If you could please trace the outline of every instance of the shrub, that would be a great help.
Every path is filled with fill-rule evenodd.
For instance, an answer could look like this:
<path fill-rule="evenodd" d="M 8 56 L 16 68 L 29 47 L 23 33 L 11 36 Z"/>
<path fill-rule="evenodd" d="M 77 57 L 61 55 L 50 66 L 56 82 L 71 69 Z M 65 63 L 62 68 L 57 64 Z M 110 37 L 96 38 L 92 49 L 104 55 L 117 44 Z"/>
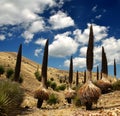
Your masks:
<path fill-rule="evenodd" d="M 53 76 L 52 78 L 50 78 L 51 81 L 55 81 L 54 80 Z"/>
<path fill-rule="evenodd" d="M 57 86 L 56 89 L 57 91 L 61 90 L 64 91 L 66 89 L 66 85 L 64 84 Z"/>
<path fill-rule="evenodd" d="M 40 81 L 41 81 L 41 76 L 39 72 L 37 70 L 34 74 L 37 80 Z"/>
<path fill-rule="evenodd" d="M 6 73 L 6 77 L 9 78 L 13 75 L 14 71 L 12 68 L 8 68 L 10 69 L 7 69 Z"/>
<path fill-rule="evenodd" d="M 51 105 L 54 104 L 59 103 L 58 96 L 52 93 L 51 95 L 50 93 L 49 100 L 48 98 L 47 103 Z"/>
<path fill-rule="evenodd" d="M 20 88 L 18 83 L 12 82 L 9 80 L 0 80 L 0 115 L 4 116 L 5 115 L 14 116 L 12 115 L 16 116 L 15 115 L 19 109 L 22 102 L 23 101 L 24 93 L 23 89 Z"/>
<path fill-rule="evenodd" d="M 80 107 L 82 105 L 81 102 L 80 98 L 77 96 L 73 99 L 73 104 L 74 102 L 75 106 Z"/>
<path fill-rule="evenodd" d="M 112 89 L 115 90 L 120 90 L 120 80 L 116 81 L 114 84 L 113 82 Z"/>
<path fill-rule="evenodd" d="M 3 73 L 4 75 L 5 70 L 3 66 L 1 64 L 0 67 L 0 77 Z"/>
<path fill-rule="evenodd" d="M 49 80 L 47 80 L 47 87 L 50 87 L 52 82 Z"/>
<path fill-rule="evenodd" d="M 50 87 L 54 90 L 56 89 L 57 85 L 54 81 L 53 84 L 52 82 Z"/>

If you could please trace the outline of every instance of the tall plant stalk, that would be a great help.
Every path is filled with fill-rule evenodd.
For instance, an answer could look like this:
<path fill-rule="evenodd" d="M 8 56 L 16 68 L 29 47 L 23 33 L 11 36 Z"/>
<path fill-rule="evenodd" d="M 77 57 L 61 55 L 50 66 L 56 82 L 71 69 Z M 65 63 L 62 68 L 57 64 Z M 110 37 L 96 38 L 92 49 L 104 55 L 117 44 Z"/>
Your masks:
<path fill-rule="evenodd" d="M 116 79 L 116 62 L 114 58 L 114 76 Z"/>
<path fill-rule="evenodd" d="M 99 80 L 99 67 L 97 65 L 97 80 Z"/>
<path fill-rule="evenodd" d="M 43 87 L 47 88 L 47 72 L 48 58 L 48 42 L 50 41 L 47 40 L 45 45 L 43 58 L 42 67 L 42 74 L 41 72 L 42 77 L 42 81 Z"/>
<path fill-rule="evenodd" d="M 14 80 L 14 81 L 19 82 L 20 76 L 21 65 L 22 53 L 22 44 L 20 44 L 17 56 L 15 69 Z"/>
<path fill-rule="evenodd" d="M 108 74 L 108 70 L 107 59 L 105 51 L 103 45 L 102 47 L 102 70 L 101 68 L 102 73 L 102 77 L 103 77 L 107 78 Z"/>
<path fill-rule="evenodd" d="M 78 72 L 77 70 L 76 77 L 76 87 L 78 87 L 79 81 L 79 77 Z"/>
<path fill-rule="evenodd" d="M 73 64 L 72 55 L 70 61 L 69 74 L 69 87 L 71 88 L 72 87 L 73 75 Z"/>
<path fill-rule="evenodd" d="M 87 60 L 86 58 L 87 62 L 86 61 L 87 65 L 88 77 L 89 81 L 90 80 L 92 79 L 92 75 L 93 61 L 93 54 L 94 42 L 94 38 L 92 25 L 91 24 L 90 29 L 89 38 L 87 52 Z"/>

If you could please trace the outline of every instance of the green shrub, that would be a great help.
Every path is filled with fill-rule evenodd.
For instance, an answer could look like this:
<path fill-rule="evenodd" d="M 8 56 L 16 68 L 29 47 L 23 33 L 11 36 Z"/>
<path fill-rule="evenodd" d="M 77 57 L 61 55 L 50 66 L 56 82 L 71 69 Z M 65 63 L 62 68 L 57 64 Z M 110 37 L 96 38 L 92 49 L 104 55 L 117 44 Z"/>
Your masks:
<path fill-rule="evenodd" d="M 112 89 L 115 90 L 120 90 L 120 80 L 116 81 L 114 84 L 113 82 Z"/>
<path fill-rule="evenodd" d="M 9 78 L 13 75 L 14 71 L 12 68 L 8 68 L 10 69 L 7 69 L 6 73 L 6 77 Z"/>
<path fill-rule="evenodd" d="M 40 81 L 41 81 L 41 76 L 39 72 L 40 71 L 36 71 L 34 74 L 37 80 Z"/>
<path fill-rule="evenodd" d="M 66 86 L 67 85 L 63 84 L 61 85 L 60 85 L 56 87 L 56 91 L 62 90 L 63 92 L 66 88 Z"/>
<path fill-rule="evenodd" d="M 49 100 L 48 98 L 47 103 L 51 105 L 54 104 L 59 103 L 59 101 L 58 96 L 52 93 L 51 95 L 50 93 Z"/>
<path fill-rule="evenodd" d="M 3 66 L 1 64 L 0 67 L 0 77 L 3 73 L 4 75 L 5 70 Z"/>
<path fill-rule="evenodd" d="M 55 81 L 54 80 L 53 76 L 52 78 L 50 78 L 51 81 Z"/>
<path fill-rule="evenodd" d="M 56 89 L 57 85 L 54 81 L 53 84 L 52 82 L 50 87 L 54 90 Z"/>
<path fill-rule="evenodd" d="M 15 115 L 18 111 L 23 100 L 24 94 L 24 92 L 22 88 L 20 88 L 18 83 L 10 81 L 11 80 L 0 80 L 0 116 L 3 115 L 1 116 L 7 115 L 11 116 L 15 116 Z"/>
<path fill-rule="evenodd" d="M 75 105 L 75 106 L 80 107 L 81 105 L 80 97 L 79 99 L 77 95 L 73 100 L 73 101 Z"/>
<path fill-rule="evenodd" d="M 49 80 L 47 80 L 47 87 L 51 87 L 51 83 L 53 83 Z"/>

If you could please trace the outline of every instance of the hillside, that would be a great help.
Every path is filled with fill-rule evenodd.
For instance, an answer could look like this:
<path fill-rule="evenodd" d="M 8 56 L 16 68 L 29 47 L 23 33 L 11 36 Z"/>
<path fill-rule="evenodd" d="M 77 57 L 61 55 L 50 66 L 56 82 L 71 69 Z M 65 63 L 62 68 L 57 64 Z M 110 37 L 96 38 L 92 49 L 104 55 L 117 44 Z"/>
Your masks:
<path fill-rule="evenodd" d="M 86 111 L 84 107 L 78 108 L 77 108 L 73 105 L 68 105 L 65 100 L 64 97 L 63 91 L 57 92 L 53 91 L 50 87 L 49 90 L 51 91 L 57 94 L 58 94 L 60 101 L 61 101 L 60 104 L 53 105 L 51 106 L 46 104 L 46 102 L 44 102 L 43 107 L 42 109 L 37 109 L 36 106 L 36 99 L 34 99 L 33 94 L 34 96 L 34 91 L 38 88 L 39 88 L 41 83 L 37 80 L 34 74 L 37 69 L 38 65 L 39 65 L 39 70 L 41 73 L 41 65 L 34 62 L 24 57 L 22 57 L 22 60 L 21 73 L 23 77 L 23 81 L 24 80 L 21 86 L 25 89 L 25 96 L 24 101 L 22 105 L 23 108 L 27 106 L 29 106 L 28 107 L 27 111 L 21 111 L 21 113 L 19 116 L 60 116 L 81 116 L 79 115 L 86 116 L 90 116 L 88 115 L 92 114 L 92 116 L 115 116 L 120 115 L 120 92 L 118 91 L 112 92 L 101 96 L 97 105 L 98 108 L 96 110 L 90 111 Z M 6 69 L 10 67 L 14 69 L 16 60 L 16 53 L 12 52 L 0 52 L 0 65 L 3 65 L 5 68 Z M 60 78 L 62 78 L 66 76 L 68 76 L 68 72 L 63 70 L 59 70 L 54 68 L 49 67 L 48 70 L 48 80 L 49 80 L 54 77 L 54 81 L 58 84 L 56 85 L 60 85 L 60 81 L 59 83 Z M 79 81 L 81 84 L 83 77 L 83 73 L 79 73 Z M 76 73 L 74 73 L 74 80 L 75 82 Z M 97 74 L 93 73 L 93 76 L 96 77 L 96 75 Z M 5 78 L 5 74 L 4 76 L 3 74 L 1 78 Z M 96 108 L 96 105 L 94 105 L 94 108 Z M 110 79 L 112 78 L 110 77 L 109 77 Z"/>

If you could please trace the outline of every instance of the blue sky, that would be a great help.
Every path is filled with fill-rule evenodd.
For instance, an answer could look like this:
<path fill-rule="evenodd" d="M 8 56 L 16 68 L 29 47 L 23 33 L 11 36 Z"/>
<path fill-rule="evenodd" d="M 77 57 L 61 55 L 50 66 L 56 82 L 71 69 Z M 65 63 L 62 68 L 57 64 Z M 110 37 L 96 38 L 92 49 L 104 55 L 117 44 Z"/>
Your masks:
<path fill-rule="evenodd" d="M 109 69 L 109 74 L 113 76 L 113 62 L 115 57 L 117 64 L 117 77 L 120 77 L 120 35 L 120 27 L 119 23 L 120 19 L 120 0 L 109 0 L 111 1 L 105 0 L 0 0 L 0 51 L 4 51 L 17 52 L 19 44 L 22 43 L 23 45 L 23 56 L 24 56 L 41 64 L 42 60 L 44 46 L 46 39 L 49 39 L 49 66 L 54 67 L 65 70 L 69 70 L 69 62 L 71 55 L 73 56 L 74 70 L 83 71 L 86 69 L 86 51 L 88 42 L 89 28 L 90 24 L 92 24 L 94 33 L 95 40 L 94 47 L 94 67 L 93 71 L 96 71 L 97 64 L 101 70 L 101 47 L 104 46 L 108 61 Z"/>

